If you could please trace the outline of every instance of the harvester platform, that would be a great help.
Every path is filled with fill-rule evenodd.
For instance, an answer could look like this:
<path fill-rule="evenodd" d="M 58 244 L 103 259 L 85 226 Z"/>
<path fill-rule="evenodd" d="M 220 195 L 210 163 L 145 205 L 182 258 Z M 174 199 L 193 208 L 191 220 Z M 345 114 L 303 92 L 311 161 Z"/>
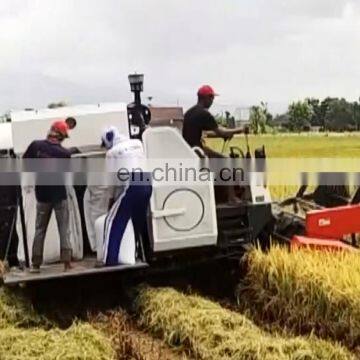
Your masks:
<path fill-rule="evenodd" d="M 359 251 L 351 245 L 345 243 L 342 241 L 334 239 L 321 239 L 302 236 L 294 236 L 291 241 L 291 250 L 296 250 L 303 247 L 309 248 L 315 250 L 322 250 L 326 249 L 328 251 Z"/>
<path fill-rule="evenodd" d="M 102 267 L 95 267 L 96 259 L 92 257 L 90 257 L 77 262 L 73 262 L 73 267 L 71 270 L 64 272 L 64 267 L 62 263 L 42 265 L 40 273 L 30 273 L 29 269 L 21 270 L 17 269 L 15 270 L 11 269 L 9 272 L 5 273 L 3 280 L 6 285 L 12 285 L 16 284 L 37 282 L 49 280 L 75 277 L 86 276 L 104 273 L 111 273 L 128 271 L 146 268 L 150 265 L 140 261 L 133 265 L 119 265 L 110 267 L 106 266 Z"/>

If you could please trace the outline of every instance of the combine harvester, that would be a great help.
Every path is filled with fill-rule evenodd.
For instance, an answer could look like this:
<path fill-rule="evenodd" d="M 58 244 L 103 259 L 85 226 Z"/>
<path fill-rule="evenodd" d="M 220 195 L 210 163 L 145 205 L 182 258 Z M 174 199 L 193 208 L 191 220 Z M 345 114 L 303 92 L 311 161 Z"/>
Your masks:
<path fill-rule="evenodd" d="M 10 269 L 4 276 L 4 283 L 8 285 L 115 272 L 148 273 L 192 266 L 196 264 L 223 260 L 233 262 L 238 267 L 241 258 L 250 245 L 258 243 L 265 249 L 269 247 L 271 237 L 290 243 L 292 247 L 319 244 L 333 247 L 348 248 L 341 240 L 344 234 L 359 232 L 360 228 L 355 220 L 360 212 L 358 205 L 349 205 L 336 209 L 325 209 L 307 213 L 305 220 L 283 209 L 275 211 L 276 204 L 272 202 L 269 190 L 261 180 L 242 187 L 241 202 L 235 205 L 228 205 L 216 199 L 213 180 L 207 182 L 180 184 L 154 182 L 146 230 L 142 236 L 136 237 L 136 264 L 96 268 L 96 255 L 89 247 L 89 236 L 86 224 L 89 220 L 83 201 L 86 185 L 69 189 L 71 221 L 70 232 L 75 260 L 73 269 L 65 273 L 59 261 L 60 248 L 54 214 L 49 224 L 44 254 L 45 264 L 39 274 L 29 273 L 29 261 L 34 230 L 35 206 L 34 194 L 23 190 L 18 202 L 17 231 L 19 238 L 18 254 L 24 265 L 24 270 Z M 199 156 L 199 151 L 188 146 L 178 129 L 168 127 L 151 127 L 151 108 L 142 105 L 140 99 L 143 83 L 142 75 L 129 76 L 132 90 L 135 94 L 135 102 L 129 105 L 120 103 L 15 112 L 11 113 L 11 123 L 7 125 L 10 138 L 1 149 L 4 156 L 20 157 L 30 143 L 45 134 L 54 120 L 71 116 L 76 118 L 78 125 L 64 145 L 79 148 L 81 153 L 73 156 L 88 159 L 105 157 L 104 150 L 100 148 L 99 139 L 104 128 L 115 125 L 127 137 L 135 137 L 144 125 L 150 125 L 143 135 L 143 142 L 147 159 L 164 159 L 170 162 L 176 159 L 189 159 L 198 172 L 203 171 L 203 160 Z M 8 238 L 12 240 L 15 229 L 14 221 L 8 225 Z M 243 157 L 243 153 L 232 147 L 231 158 Z M 255 158 L 265 158 L 265 150 L 255 150 Z M 298 196 L 282 206 L 292 204 L 299 200 Z M 345 224 L 339 217 L 346 215 Z M 294 236 L 305 234 L 309 237 Z M 248 148 L 247 159 L 251 155 Z M 334 227 L 338 231 L 332 234 Z"/>
<path fill-rule="evenodd" d="M 71 220 L 70 232 L 75 260 L 73 269 L 65 273 L 59 261 L 59 242 L 54 213 L 50 222 L 45 243 L 44 258 L 46 263 L 39 274 L 33 274 L 29 272 L 32 238 L 34 233 L 35 203 L 34 194 L 23 190 L 19 208 L 16 227 L 19 238 L 19 257 L 24 263 L 24 270 L 11 269 L 4 276 L 4 284 L 28 283 L 68 277 L 83 276 L 109 272 L 166 270 L 221 259 L 239 259 L 244 252 L 245 247 L 261 238 L 269 242 L 270 234 L 268 227 L 272 220 L 271 201 L 269 191 L 263 186 L 253 185 L 246 192 L 242 203 L 232 206 L 216 202 L 213 181 L 198 183 L 179 184 L 154 183 L 148 219 L 148 232 L 137 239 L 136 249 L 137 259 L 135 264 L 96 268 L 96 255 L 87 248 L 86 210 L 82 205 L 85 186 L 81 189 L 69 190 Z M 27 147 L 33 140 L 45 136 L 53 120 L 71 116 L 77 119 L 77 127 L 71 132 L 71 136 L 63 146 L 80 148 L 81 153 L 74 156 L 88 159 L 105 157 L 105 152 L 100 147 L 100 136 L 105 127 L 116 125 L 122 134 L 130 138 L 137 135 L 141 126 L 150 123 L 151 113 L 147 107 L 141 104 L 142 78 L 133 76 L 132 90 L 135 94 L 135 102 L 129 105 L 123 104 L 108 104 L 15 112 L 11 113 L 11 154 L 20 158 Z M 164 126 L 154 128 L 148 127 L 143 136 L 143 142 L 147 158 L 168 160 L 179 159 L 188 159 L 198 171 L 201 172 L 202 162 L 197 152 L 186 143 L 178 129 Z M 15 228 L 9 226 L 10 239 Z M 141 80 L 136 84 L 137 77 Z"/>

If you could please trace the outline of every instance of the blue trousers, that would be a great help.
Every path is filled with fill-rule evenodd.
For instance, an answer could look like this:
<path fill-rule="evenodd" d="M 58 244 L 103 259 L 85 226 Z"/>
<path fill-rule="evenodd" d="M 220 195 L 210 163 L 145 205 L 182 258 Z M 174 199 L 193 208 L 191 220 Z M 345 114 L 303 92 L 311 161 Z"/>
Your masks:
<path fill-rule="evenodd" d="M 135 180 L 130 182 L 130 184 L 125 191 L 114 204 L 107 217 L 105 223 L 105 244 L 107 245 L 106 264 L 108 266 L 114 266 L 118 264 L 119 253 L 122 239 L 126 228 L 130 219 L 132 220 L 136 239 L 142 233 L 146 220 L 147 211 L 152 192 L 152 186 L 148 181 L 140 183 Z"/>

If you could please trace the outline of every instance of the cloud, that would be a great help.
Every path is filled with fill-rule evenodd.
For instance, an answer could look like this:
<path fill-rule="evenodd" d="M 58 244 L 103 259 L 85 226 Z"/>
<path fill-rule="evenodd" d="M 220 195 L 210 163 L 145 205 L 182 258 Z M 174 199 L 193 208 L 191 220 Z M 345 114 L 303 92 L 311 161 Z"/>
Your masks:
<path fill-rule="evenodd" d="M 223 104 L 248 105 L 264 100 L 270 103 L 285 104 L 290 100 L 307 96 L 320 96 L 334 95 L 358 98 L 357 80 L 359 57 L 356 44 L 359 40 L 360 21 L 359 6 L 355 1 L 337 0 L 286 0 L 247 0 L 241 1 L 191 0 L 105 0 L 2 0 L 0 7 L 0 19 L 3 30 L 0 34 L 1 57 L 0 66 L 0 109 L 46 104 L 61 97 L 73 102 L 92 102 L 108 100 L 128 101 L 130 97 L 126 74 L 135 70 L 146 73 L 145 84 L 146 94 L 154 96 L 155 103 L 180 103 L 188 106 L 193 101 L 196 88 L 203 83 L 212 83 L 222 95 L 218 101 Z"/>
<path fill-rule="evenodd" d="M 295 0 L 281 0 L 279 1 L 270 2 L 273 3 L 269 7 L 273 7 L 274 11 L 281 14 L 291 16 L 313 18 L 337 18 L 342 16 L 343 9 L 349 2 L 349 0 L 302 0 L 301 1 Z"/>

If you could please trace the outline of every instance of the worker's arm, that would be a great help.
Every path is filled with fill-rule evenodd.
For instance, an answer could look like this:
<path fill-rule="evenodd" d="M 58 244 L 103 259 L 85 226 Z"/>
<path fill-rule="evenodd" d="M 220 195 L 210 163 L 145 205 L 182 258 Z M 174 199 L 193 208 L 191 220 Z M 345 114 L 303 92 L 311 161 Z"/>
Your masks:
<path fill-rule="evenodd" d="M 76 147 L 72 147 L 68 149 L 71 154 L 72 155 L 79 154 L 82 152 Z"/>
<path fill-rule="evenodd" d="M 228 129 L 221 126 L 218 126 L 217 128 L 213 130 L 216 135 L 225 139 L 228 139 L 233 137 L 234 135 L 243 133 L 245 134 L 249 134 L 249 129 L 247 126 L 243 128 Z"/>
<path fill-rule="evenodd" d="M 23 158 L 26 159 L 36 158 L 36 147 L 35 142 L 32 142 L 28 147 L 24 154 L 23 153 Z"/>
<path fill-rule="evenodd" d="M 222 126 L 218 125 L 214 117 L 208 112 L 206 112 L 203 119 L 203 130 L 212 131 L 214 132 L 217 137 L 220 137 L 224 139 L 231 139 L 234 135 L 243 133 L 248 134 L 249 134 L 249 129 L 247 125 L 243 128 L 239 128 L 229 129 Z"/>

